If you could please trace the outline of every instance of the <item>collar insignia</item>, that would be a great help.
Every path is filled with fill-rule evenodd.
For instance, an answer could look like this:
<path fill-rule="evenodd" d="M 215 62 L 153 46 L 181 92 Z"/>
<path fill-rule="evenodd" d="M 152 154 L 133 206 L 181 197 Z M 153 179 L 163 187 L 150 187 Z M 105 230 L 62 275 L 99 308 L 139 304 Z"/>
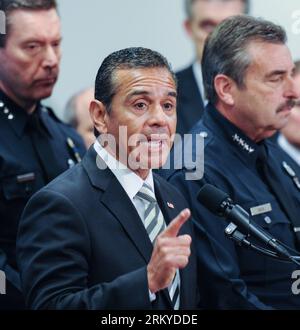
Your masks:
<path fill-rule="evenodd" d="M 248 143 L 237 134 L 236 134 L 232 136 L 233 140 L 233 141 L 237 143 L 242 149 L 246 151 L 250 154 L 254 152 L 255 150 L 254 148 L 250 147 Z"/>
<path fill-rule="evenodd" d="M 0 102 L 0 110 L 2 110 L 3 114 L 6 115 L 8 120 L 10 120 L 14 119 L 14 116 L 10 111 L 5 105 L 3 101 L 1 99 Z"/>

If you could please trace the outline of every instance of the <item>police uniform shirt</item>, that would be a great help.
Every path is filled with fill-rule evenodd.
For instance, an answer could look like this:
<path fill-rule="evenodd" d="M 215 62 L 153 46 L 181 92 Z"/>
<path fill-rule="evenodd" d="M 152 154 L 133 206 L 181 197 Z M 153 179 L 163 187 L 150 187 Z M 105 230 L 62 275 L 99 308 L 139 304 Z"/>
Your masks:
<path fill-rule="evenodd" d="M 292 272 L 298 268 L 293 264 L 279 261 L 260 255 L 253 251 L 236 245 L 224 235 L 224 230 L 229 223 L 211 213 L 197 201 L 197 195 L 204 183 L 209 183 L 226 192 L 236 204 L 241 205 L 252 217 L 251 219 L 274 237 L 295 250 L 294 255 L 299 251 L 293 225 L 274 194 L 260 176 L 257 169 L 258 145 L 252 141 L 218 112 L 213 106 L 209 104 L 202 119 L 192 131 L 193 136 L 200 134 L 205 137 L 204 162 L 204 180 L 189 181 L 185 179 L 185 174 L 192 169 L 172 170 L 167 174 L 170 181 L 178 187 L 188 200 L 196 226 L 198 251 L 202 280 L 200 284 L 204 303 L 209 308 L 267 309 L 271 308 L 288 309 L 300 309 L 300 298 L 292 294 Z M 300 186 L 297 165 L 273 142 L 266 140 L 262 142 L 266 147 L 269 157 L 268 161 L 276 172 L 285 190 L 293 200 L 295 208 L 300 211 Z M 193 159 L 197 156 L 195 146 L 192 151 Z M 251 237 L 252 242 L 262 245 Z"/>
<path fill-rule="evenodd" d="M 29 115 L 11 100 L 0 90 L 0 199 L 0 252 L 5 254 L 6 259 L 11 267 L 16 268 L 15 251 L 15 243 L 18 224 L 21 214 L 29 198 L 37 191 L 48 183 L 46 175 L 33 144 L 28 128 Z M 76 163 L 85 152 L 85 148 L 82 140 L 72 128 L 64 124 L 55 116 L 51 110 L 39 104 L 36 110 L 43 130 L 49 142 L 49 147 L 55 158 L 55 164 L 60 174 Z"/>
<path fill-rule="evenodd" d="M 293 145 L 289 142 L 283 134 L 280 134 L 277 141 L 280 147 L 298 164 L 299 167 L 300 165 L 300 148 Z"/>

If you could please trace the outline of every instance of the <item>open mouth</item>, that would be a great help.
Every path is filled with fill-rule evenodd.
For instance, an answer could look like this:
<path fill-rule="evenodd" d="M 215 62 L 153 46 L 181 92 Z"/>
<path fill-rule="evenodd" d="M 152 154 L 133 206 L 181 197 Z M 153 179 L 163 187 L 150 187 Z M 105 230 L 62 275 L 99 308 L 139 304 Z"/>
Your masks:
<path fill-rule="evenodd" d="M 161 149 L 166 143 L 165 141 L 159 140 L 151 141 L 153 140 L 148 141 L 148 140 L 146 141 L 142 141 L 141 140 L 140 145 L 143 146 L 147 147 L 148 150 L 152 150 Z"/>
<path fill-rule="evenodd" d="M 156 135 L 150 135 L 152 136 L 148 136 L 146 140 L 140 141 L 140 145 L 147 147 L 147 149 L 153 151 L 157 150 L 161 150 L 163 147 L 168 146 L 168 139 L 166 136 Z"/>

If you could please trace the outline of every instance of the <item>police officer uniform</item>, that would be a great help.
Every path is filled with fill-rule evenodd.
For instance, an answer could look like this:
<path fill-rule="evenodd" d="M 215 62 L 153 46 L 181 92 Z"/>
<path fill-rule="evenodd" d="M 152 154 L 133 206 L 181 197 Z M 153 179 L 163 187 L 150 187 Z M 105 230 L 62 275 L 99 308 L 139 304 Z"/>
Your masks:
<path fill-rule="evenodd" d="M 197 201 L 197 195 L 204 183 L 209 183 L 226 192 L 236 204 L 240 205 L 251 215 L 251 219 L 274 237 L 295 250 L 292 254 L 296 254 L 299 249 L 299 228 L 292 222 L 291 217 L 299 217 L 300 205 L 300 176 L 298 166 L 272 141 L 266 140 L 259 144 L 253 142 L 209 104 L 202 119 L 192 131 L 193 136 L 200 134 L 205 137 L 204 162 L 204 176 L 202 180 L 190 181 L 186 180 L 185 176 L 191 169 L 172 170 L 165 174 L 184 194 L 190 205 L 195 224 L 197 250 L 200 263 L 201 275 L 200 284 L 204 307 L 226 309 L 300 309 L 300 298 L 292 294 L 292 272 L 297 269 L 297 265 L 272 259 L 259 254 L 252 250 L 239 246 L 225 236 L 224 230 L 228 225 L 227 221 L 214 215 Z M 272 190 L 266 180 L 261 175 L 257 166 L 260 147 L 264 147 L 268 156 L 267 161 L 276 175 L 275 180 L 281 183 L 282 191 L 281 197 L 287 195 L 291 198 L 292 208 L 298 214 L 291 214 L 284 204 Z M 195 158 L 197 151 L 194 144 L 192 154 Z M 253 243 L 260 244 L 251 237 Z"/>
<path fill-rule="evenodd" d="M 86 151 L 82 140 L 72 128 L 62 123 L 54 114 L 51 109 L 44 107 L 39 103 L 33 115 L 29 115 L 0 90 L 0 217 L 0 269 L 6 272 L 7 283 L 6 296 L 0 296 L 0 308 L 22 308 L 22 299 L 20 295 L 19 281 L 16 262 L 15 249 L 16 237 L 19 219 L 26 204 L 31 196 L 58 175 L 79 162 Z M 36 128 L 32 123 L 32 118 L 39 124 Z"/>

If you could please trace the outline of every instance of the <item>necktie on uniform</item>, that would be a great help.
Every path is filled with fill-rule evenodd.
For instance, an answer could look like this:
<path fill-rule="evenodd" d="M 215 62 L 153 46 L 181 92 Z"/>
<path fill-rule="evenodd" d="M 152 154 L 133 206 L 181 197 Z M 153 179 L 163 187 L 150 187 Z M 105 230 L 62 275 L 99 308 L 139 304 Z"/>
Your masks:
<path fill-rule="evenodd" d="M 50 142 L 50 137 L 43 126 L 40 119 L 38 109 L 33 114 L 29 116 L 27 124 L 27 129 L 32 142 L 33 146 L 35 150 L 45 178 L 46 182 L 49 182 L 63 172 L 59 165 L 52 149 Z"/>
<path fill-rule="evenodd" d="M 284 185 L 280 180 L 280 176 L 276 172 L 270 165 L 268 162 L 268 156 L 266 146 L 263 144 L 258 147 L 257 168 L 258 172 L 262 179 L 266 184 L 271 192 L 276 198 L 279 204 L 286 215 L 291 222 L 291 225 L 295 228 L 300 228 L 300 223 L 299 212 L 297 212 L 295 205 L 289 194 L 286 191 Z M 296 237 L 299 244 L 300 244 L 300 232 L 295 232 Z"/>
<path fill-rule="evenodd" d="M 136 197 L 140 198 L 143 202 L 145 204 L 144 225 L 149 237 L 151 242 L 154 243 L 156 238 L 166 227 L 163 215 L 156 200 L 154 193 L 151 187 L 145 183 L 136 195 Z M 179 310 L 180 286 L 180 278 L 178 268 L 172 282 L 168 288 L 170 297 L 174 310 Z"/>

